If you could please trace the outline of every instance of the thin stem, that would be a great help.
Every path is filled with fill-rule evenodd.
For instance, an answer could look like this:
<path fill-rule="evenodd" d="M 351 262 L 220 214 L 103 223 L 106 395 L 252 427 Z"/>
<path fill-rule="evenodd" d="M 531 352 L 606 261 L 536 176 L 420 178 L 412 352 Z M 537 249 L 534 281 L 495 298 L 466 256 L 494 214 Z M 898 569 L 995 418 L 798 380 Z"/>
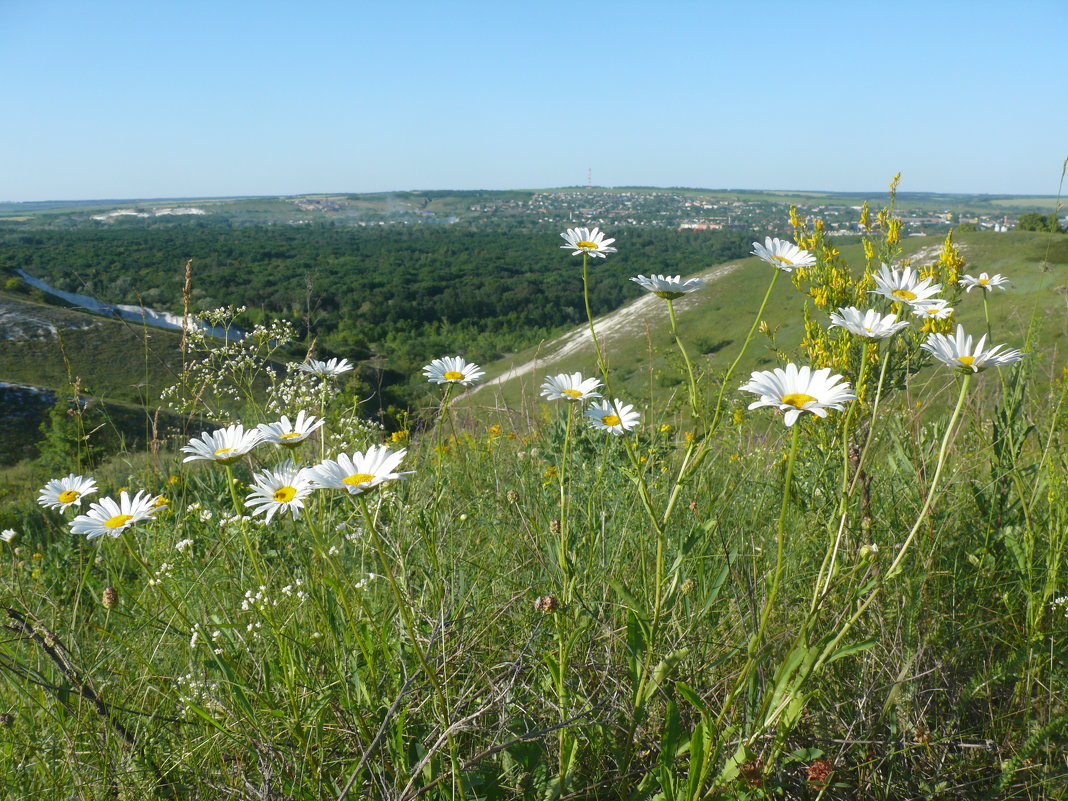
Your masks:
<path fill-rule="evenodd" d="M 569 529 L 568 520 L 569 494 L 567 490 L 567 470 L 573 419 L 573 404 L 569 401 L 567 405 L 567 415 L 565 437 L 559 471 L 560 494 L 559 543 L 558 559 L 561 572 L 562 587 L 565 605 L 570 602 L 571 588 L 570 573 L 568 565 L 568 539 Z"/>
<path fill-rule="evenodd" d="M 693 365 L 679 335 L 675 312 L 672 298 L 667 298 L 667 303 L 672 334 L 685 363 L 688 380 L 689 396 L 692 415 L 696 420 L 699 416 L 697 387 Z"/>
<path fill-rule="evenodd" d="M 946 459 L 946 455 L 962 410 L 972 374 L 967 373 L 962 383 L 959 398 L 942 440 L 935 471 L 925 501 L 917 518 L 894 560 L 886 572 L 884 582 L 895 577 L 916 535 L 930 510 L 937 493 L 939 482 Z M 841 628 L 836 636 L 824 649 L 813 668 L 815 672 L 834 651 L 837 645 L 868 608 L 878 595 L 884 583 L 880 583 L 869 594 Z"/>
<path fill-rule="evenodd" d="M 761 644 L 774 605 L 777 598 L 780 581 L 784 566 L 783 558 L 785 535 L 785 526 L 788 509 L 793 470 L 799 443 L 799 426 L 795 423 L 792 435 L 790 450 L 785 471 L 782 502 L 776 530 L 776 561 L 770 589 L 762 611 L 756 635 L 750 642 L 749 647 L 750 655 L 755 654 Z"/>
<path fill-rule="evenodd" d="M 593 317 L 589 299 L 588 252 L 583 251 L 583 294 L 585 306 L 591 337 L 595 350 L 599 370 L 605 385 L 607 396 L 612 397 L 608 374 L 608 368 L 595 330 Z"/>

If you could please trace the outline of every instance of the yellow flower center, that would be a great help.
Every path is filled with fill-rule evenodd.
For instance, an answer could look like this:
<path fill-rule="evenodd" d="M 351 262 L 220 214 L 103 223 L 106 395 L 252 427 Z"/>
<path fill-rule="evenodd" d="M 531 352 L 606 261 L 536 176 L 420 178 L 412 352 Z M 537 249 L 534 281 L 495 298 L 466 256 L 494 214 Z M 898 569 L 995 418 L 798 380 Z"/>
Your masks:
<path fill-rule="evenodd" d="M 807 403 L 817 401 L 817 398 L 803 393 L 791 393 L 782 397 L 782 403 L 793 406 L 798 409 L 802 409 Z"/>
<path fill-rule="evenodd" d="M 582 393 L 579 390 L 571 388 L 561 390 L 561 394 L 566 395 L 572 398 L 580 398 Z"/>
<path fill-rule="evenodd" d="M 577 248 L 597 250 L 599 246 L 597 243 L 586 240 L 581 240 L 576 243 Z"/>
<path fill-rule="evenodd" d="M 443 378 L 450 381 L 458 381 L 464 379 L 463 373 L 455 371 L 448 371 L 443 374 Z"/>
<path fill-rule="evenodd" d="M 224 456 L 231 453 L 236 449 L 228 447 L 222 448 L 214 451 L 214 456 Z"/>
<path fill-rule="evenodd" d="M 281 503 L 287 503 L 293 500 L 296 495 L 296 489 L 289 486 L 284 486 L 279 488 L 274 492 L 273 497 L 274 501 Z"/>
<path fill-rule="evenodd" d="M 984 286 L 988 284 L 989 283 L 989 279 L 985 278 L 980 278 L 978 281 L 979 284 Z"/>
<path fill-rule="evenodd" d="M 80 492 L 73 490 L 67 490 L 60 493 L 58 497 L 59 502 L 66 504 L 75 502 L 80 496 Z"/>
<path fill-rule="evenodd" d="M 346 477 L 342 479 L 342 483 L 354 486 L 357 486 L 371 481 L 376 477 L 372 474 L 358 473 Z"/>
<path fill-rule="evenodd" d="M 617 426 L 621 424 L 621 419 L 617 416 L 613 414 L 609 414 L 602 417 L 602 423 L 607 426 Z"/>
<path fill-rule="evenodd" d="M 963 365 L 971 367 L 975 361 L 975 357 L 970 355 L 967 355 L 958 357 L 958 361 Z"/>
<path fill-rule="evenodd" d="M 926 310 L 926 314 L 933 316 L 937 316 L 941 310 L 936 307 L 931 307 Z"/>
<path fill-rule="evenodd" d="M 300 437 L 303 435 L 299 432 L 292 432 L 280 436 L 279 439 L 283 440 L 287 440 Z"/>
<path fill-rule="evenodd" d="M 112 517 L 108 520 L 104 522 L 105 526 L 112 529 L 121 528 L 134 518 L 132 515 L 125 514 L 121 514 Z"/>
<path fill-rule="evenodd" d="M 793 261 L 786 257 L 779 255 L 774 255 L 770 258 L 774 261 L 777 261 L 789 266 L 793 266 Z"/>
<path fill-rule="evenodd" d="M 898 299 L 909 301 L 915 300 L 917 296 L 916 294 L 906 289 L 896 289 L 891 292 L 892 296 Z"/>

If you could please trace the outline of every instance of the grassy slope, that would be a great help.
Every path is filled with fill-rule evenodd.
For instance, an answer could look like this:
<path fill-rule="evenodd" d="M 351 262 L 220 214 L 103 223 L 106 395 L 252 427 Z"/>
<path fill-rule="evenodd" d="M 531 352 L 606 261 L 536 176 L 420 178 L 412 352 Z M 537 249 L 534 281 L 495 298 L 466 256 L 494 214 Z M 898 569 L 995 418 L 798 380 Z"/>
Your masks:
<path fill-rule="evenodd" d="M 965 273 L 1003 273 L 1014 283 L 1007 292 L 993 295 L 990 302 L 994 341 L 1021 347 L 1032 311 L 1037 315 L 1038 348 L 1048 354 L 1056 353 L 1068 334 L 1067 296 L 1055 288 L 1068 285 L 1068 238 L 1025 232 L 1002 234 L 981 232 L 959 234 L 955 237 L 967 262 Z M 677 302 L 680 333 L 700 369 L 724 370 L 744 339 L 769 278 L 768 268 L 754 258 L 732 263 L 736 268 L 694 297 L 693 303 Z M 632 399 L 649 398 L 651 386 L 682 386 L 680 366 L 671 340 L 664 304 L 658 303 L 637 307 L 648 323 L 632 321 L 628 332 L 611 338 L 608 350 L 614 370 L 616 394 Z M 559 361 L 553 359 L 558 339 L 485 366 L 490 380 L 536 357 L 543 363 L 535 371 L 468 395 L 465 401 L 478 405 L 525 407 L 535 398 L 544 374 L 577 371 L 589 375 L 595 373 L 594 353 L 589 345 Z M 801 322 L 797 313 L 802 300 L 789 281 L 780 279 L 764 316 L 773 327 L 784 321 L 778 331 L 778 344 L 788 351 L 800 340 Z M 982 333 L 984 318 L 982 296 L 974 292 L 965 295 L 957 308 L 957 317 L 969 332 Z M 758 335 L 736 375 L 770 362 L 766 339 Z M 937 238 L 912 238 L 903 243 L 907 257 L 940 246 Z M 843 246 L 842 251 L 850 264 L 863 263 L 859 245 Z M 635 301 L 612 315 L 634 316 Z M 1049 373 L 1053 362 L 1044 356 L 1045 369 L 1040 369 L 1040 375 Z M 915 262 L 930 263 L 937 255 Z M 694 274 L 708 274 L 707 268 Z"/>
<path fill-rule="evenodd" d="M 178 333 L 141 326 L 130 322 L 110 319 L 55 305 L 34 301 L 21 294 L 0 293 L 0 308 L 56 328 L 60 336 L 36 336 L 5 339 L 0 354 L 0 380 L 23 383 L 59 390 L 69 390 L 73 379 L 81 378 L 84 391 L 126 401 L 136 401 L 145 395 L 158 398 L 160 389 L 173 383 L 181 364 Z"/>

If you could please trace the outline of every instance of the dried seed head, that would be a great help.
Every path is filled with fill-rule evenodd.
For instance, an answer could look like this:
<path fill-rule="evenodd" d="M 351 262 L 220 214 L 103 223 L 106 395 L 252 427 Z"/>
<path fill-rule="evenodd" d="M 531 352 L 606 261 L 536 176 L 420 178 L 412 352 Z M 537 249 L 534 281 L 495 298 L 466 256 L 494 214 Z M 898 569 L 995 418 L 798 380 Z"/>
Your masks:
<path fill-rule="evenodd" d="M 556 596 L 549 595 L 545 595 L 536 599 L 534 603 L 535 610 L 546 614 L 555 613 L 559 608 L 559 601 Z"/>
<path fill-rule="evenodd" d="M 4 728 L 8 728 L 14 725 L 15 719 L 13 714 L 9 713 L 0 713 L 0 727 Z"/>
<path fill-rule="evenodd" d="M 555 535 L 558 535 L 560 531 L 560 519 L 551 519 L 549 524 L 550 532 Z"/>
<path fill-rule="evenodd" d="M 514 504 L 518 502 L 519 496 L 517 490 L 511 489 L 506 492 L 506 497 L 509 503 Z"/>
<path fill-rule="evenodd" d="M 759 757 L 747 760 L 739 766 L 739 778 L 751 787 L 755 788 L 762 786 L 763 780 L 764 764 L 762 758 Z"/>
<path fill-rule="evenodd" d="M 116 589 L 112 586 L 107 586 L 102 593 L 102 603 L 105 608 L 109 610 L 116 606 L 118 602 L 118 594 Z"/>
<path fill-rule="evenodd" d="M 807 781 L 821 788 L 826 785 L 834 771 L 834 762 L 829 758 L 825 757 L 817 760 L 810 764 L 807 770 Z"/>
<path fill-rule="evenodd" d="M 692 592 L 695 586 L 695 582 L 693 578 L 687 578 L 680 586 L 680 592 L 683 594 L 688 594 Z"/>

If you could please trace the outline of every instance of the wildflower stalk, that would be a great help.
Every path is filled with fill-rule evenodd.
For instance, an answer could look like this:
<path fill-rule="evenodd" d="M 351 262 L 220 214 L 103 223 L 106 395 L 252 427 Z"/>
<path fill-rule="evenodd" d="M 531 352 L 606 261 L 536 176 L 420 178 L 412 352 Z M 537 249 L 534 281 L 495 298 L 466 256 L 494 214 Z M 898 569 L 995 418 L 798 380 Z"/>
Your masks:
<path fill-rule="evenodd" d="M 698 403 L 698 395 L 694 369 L 687 352 L 680 338 L 672 299 L 667 297 L 667 303 L 672 334 L 685 363 L 687 374 L 691 412 L 694 418 L 699 418 Z"/>
<path fill-rule="evenodd" d="M 588 252 L 584 250 L 582 255 L 583 259 L 582 275 L 583 279 L 583 295 L 591 337 L 595 350 L 599 370 L 603 378 L 608 396 L 612 397 L 608 374 L 608 367 L 605 361 L 601 347 L 595 331 L 594 322 L 589 297 Z"/>
<path fill-rule="evenodd" d="M 559 549 L 558 553 L 564 604 L 570 603 L 571 583 L 568 562 L 568 541 L 569 529 L 568 518 L 569 496 L 567 489 L 567 470 L 573 419 L 573 404 L 568 401 L 565 436 L 559 471 L 560 497 Z"/>
<path fill-rule="evenodd" d="M 256 551 L 253 547 L 249 535 L 247 522 L 244 518 L 243 511 L 236 491 L 231 464 L 224 464 L 227 484 L 241 530 L 244 545 L 260 584 L 266 584 L 263 571 Z"/>
<path fill-rule="evenodd" d="M 794 424 L 790 449 L 785 470 L 782 502 L 776 530 L 776 562 L 768 595 L 761 613 L 756 634 L 749 642 L 749 653 L 751 659 L 761 645 L 777 596 L 784 565 L 783 557 L 785 534 L 785 524 L 788 510 L 792 477 L 799 441 L 799 426 Z"/>
<path fill-rule="evenodd" d="M 857 621 L 869 607 L 887 581 L 895 577 L 917 534 L 928 514 L 938 493 L 939 483 L 945 463 L 949 445 L 956 430 L 956 425 L 961 413 L 972 375 L 969 371 L 963 379 L 958 400 L 942 440 L 934 474 L 925 501 L 915 522 L 893 561 L 887 570 L 883 582 L 876 586 L 858 606 L 855 611 L 841 627 L 838 633 L 822 651 L 813 668 L 814 673 L 833 654 L 838 644 L 849 632 Z"/>
<path fill-rule="evenodd" d="M 887 368 L 890 360 L 888 354 L 883 355 L 865 443 L 859 452 L 857 462 L 850 481 L 848 465 L 848 450 L 849 446 L 847 425 L 852 409 L 847 412 L 843 430 L 844 468 L 842 496 L 839 508 L 839 524 L 833 547 L 825 558 L 818 574 L 810 607 L 810 614 L 814 612 L 820 598 L 827 594 L 834 571 L 834 567 L 848 517 L 848 503 L 856 489 L 862 475 L 865 461 L 871 445 Z M 865 359 L 857 382 L 858 394 L 863 385 L 866 363 Z"/>
<path fill-rule="evenodd" d="M 661 525 L 666 525 L 677 503 L 683 485 L 690 475 L 698 469 L 706 457 L 711 447 L 711 435 L 717 430 L 723 407 L 723 398 L 728 384 L 734 372 L 744 356 L 759 326 L 781 270 L 775 269 L 767 290 L 739 352 L 723 376 L 714 407 L 713 419 L 704 433 L 703 437 L 696 437 L 690 442 L 672 487 L 663 513 L 660 518 Z"/>

